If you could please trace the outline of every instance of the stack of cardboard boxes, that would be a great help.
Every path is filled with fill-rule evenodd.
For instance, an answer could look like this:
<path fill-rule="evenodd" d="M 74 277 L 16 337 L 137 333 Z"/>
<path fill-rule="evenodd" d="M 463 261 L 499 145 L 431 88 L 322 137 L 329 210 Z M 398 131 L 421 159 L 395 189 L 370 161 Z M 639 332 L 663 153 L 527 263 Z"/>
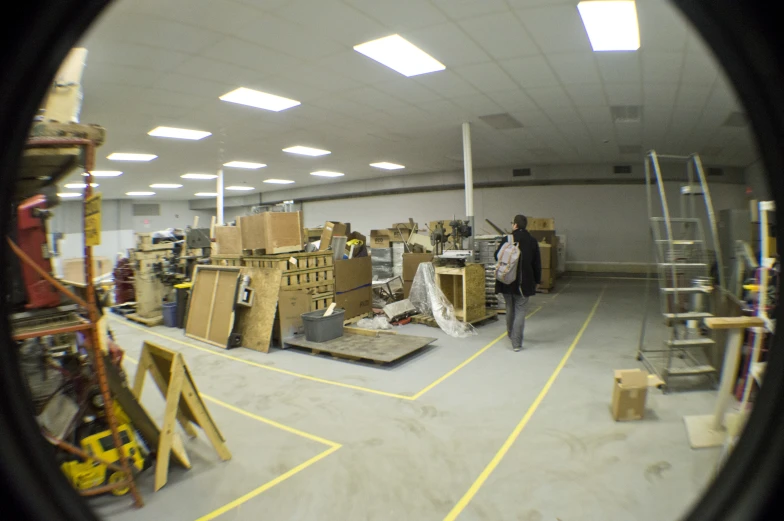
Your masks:
<path fill-rule="evenodd" d="M 554 289 L 557 270 L 557 260 L 558 238 L 555 231 L 554 219 L 550 218 L 529 218 L 527 229 L 532 236 L 539 242 L 542 270 L 540 289 L 550 290 Z"/>

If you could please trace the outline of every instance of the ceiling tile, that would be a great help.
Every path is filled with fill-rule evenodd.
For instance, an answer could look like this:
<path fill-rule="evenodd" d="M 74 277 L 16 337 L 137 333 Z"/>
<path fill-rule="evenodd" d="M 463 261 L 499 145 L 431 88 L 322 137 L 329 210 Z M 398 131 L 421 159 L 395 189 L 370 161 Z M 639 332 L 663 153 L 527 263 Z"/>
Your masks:
<path fill-rule="evenodd" d="M 233 1 L 248 5 L 261 10 L 269 12 L 273 12 L 281 7 L 286 5 L 290 0 L 235 0 Z"/>
<path fill-rule="evenodd" d="M 96 38 L 102 41 L 111 41 L 145 45 L 155 47 L 159 47 L 168 51 L 179 51 L 194 54 L 220 41 L 224 36 L 216 32 L 175 22 L 133 13 L 128 13 L 118 17 L 106 17 L 101 20 L 88 35 L 87 40 L 89 49 L 89 41 Z"/>
<path fill-rule="evenodd" d="M 510 112 L 530 109 L 539 110 L 533 102 L 520 88 L 510 90 L 488 93 L 486 95 L 505 110 Z"/>
<path fill-rule="evenodd" d="M 320 0 L 316 2 L 309 0 L 291 0 L 282 7 L 276 10 L 276 14 L 294 23 L 304 26 L 321 37 L 338 41 L 350 47 L 355 45 L 389 35 L 389 30 L 379 23 L 356 9 L 337 0 Z"/>
<path fill-rule="evenodd" d="M 716 79 L 718 72 L 718 66 L 711 57 L 704 54 L 688 52 L 686 56 L 682 74 L 681 81 L 686 84 L 705 85 L 712 85 Z"/>
<path fill-rule="evenodd" d="M 604 82 L 628 83 L 641 82 L 641 70 L 639 58 L 639 53 L 634 52 L 628 53 L 625 52 L 621 53 L 596 53 L 596 58 L 602 78 Z"/>
<path fill-rule="evenodd" d="M 665 2 L 655 1 L 637 1 L 638 20 L 640 31 L 641 48 L 646 50 L 663 51 L 683 51 L 686 44 L 687 24 L 683 18 L 672 5 Z"/>
<path fill-rule="evenodd" d="M 458 66 L 489 61 L 489 55 L 475 43 L 454 23 L 448 23 L 421 30 L 407 31 L 401 32 L 401 35 L 445 65 L 447 69 Z"/>
<path fill-rule="evenodd" d="M 195 95 L 201 97 L 211 99 L 216 99 L 220 96 L 237 87 L 230 82 L 218 82 L 176 74 L 167 74 L 158 81 L 154 86 L 158 89 Z"/>
<path fill-rule="evenodd" d="M 465 20 L 459 23 L 466 33 L 496 60 L 506 59 L 521 56 L 538 54 L 539 50 L 517 19 L 506 12 Z"/>
<path fill-rule="evenodd" d="M 235 38 L 226 38 L 202 52 L 203 56 L 254 70 L 267 74 L 271 74 L 291 66 L 299 64 L 299 60 Z"/>
<path fill-rule="evenodd" d="M 223 62 L 198 56 L 191 58 L 179 66 L 173 69 L 173 73 L 219 82 L 225 81 L 229 78 L 234 83 L 241 85 L 248 85 L 256 82 L 265 77 L 265 75 L 257 71 Z"/>
<path fill-rule="evenodd" d="M 497 64 L 490 62 L 464 66 L 455 68 L 455 73 L 462 77 L 481 91 L 486 93 L 513 89 L 518 86 L 514 82 Z"/>
<path fill-rule="evenodd" d="M 564 86 L 575 106 L 580 107 L 586 106 L 590 107 L 602 105 L 607 105 L 607 99 L 601 84 L 573 84 Z"/>
<path fill-rule="evenodd" d="M 277 16 L 265 15 L 262 20 L 249 22 L 234 33 L 235 37 L 302 60 L 314 60 L 340 52 L 350 50 L 349 46 L 315 33 L 310 29 L 301 25 L 289 22 Z"/>
<path fill-rule="evenodd" d="M 544 57 L 542 55 L 514 59 L 501 62 L 501 66 L 508 72 L 521 87 L 526 88 L 533 87 L 554 86 L 560 84 Z"/>
<path fill-rule="evenodd" d="M 603 124 L 612 124 L 612 119 L 611 119 L 609 106 L 594 106 L 592 107 L 578 107 L 577 109 L 583 121 L 588 124 L 600 123 Z"/>
<path fill-rule="evenodd" d="M 544 110 L 551 108 L 557 108 L 566 106 L 570 106 L 571 101 L 564 89 L 558 86 L 553 86 L 549 87 L 538 87 L 526 89 L 525 91 L 533 100 L 536 104 Z"/>
<path fill-rule="evenodd" d="M 106 63 L 98 64 L 94 67 L 86 67 L 83 74 L 82 83 L 87 84 L 95 82 L 106 83 L 115 83 L 123 85 L 146 87 L 152 86 L 164 73 L 150 69 L 143 69 L 132 67 L 125 65 L 114 65 Z"/>
<path fill-rule="evenodd" d="M 345 3 L 349 4 L 380 23 L 389 28 L 398 31 L 416 29 L 449 22 L 448 18 L 439 10 L 430 4 L 419 0 L 396 0 L 392 2 L 385 0 L 345 0 Z"/>
<path fill-rule="evenodd" d="M 375 84 L 374 87 L 379 90 L 409 103 L 416 104 L 442 99 L 442 96 L 436 92 L 418 83 L 411 81 L 408 77 L 396 80 Z"/>
<path fill-rule="evenodd" d="M 642 71 L 643 74 L 642 78 L 643 82 L 664 83 L 678 83 L 680 80 L 682 67 L 683 67 L 684 54 L 679 52 L 659 52 L 646 50 L 641 53 Z"/>
<path fill-rule="evenodd" d="M 208 0 L 134 0 L 129 2 L 132 12 L 147 17 L 159 17 L 163 19 L 175 21 L 192 26 L 204 28 L 227 35 L 233 35 L 244 26 L 261 23 L 264 15 L 258 10 L 242 4 L 233 5 L 228 9 L 224 3 Z"/>
<path fill-rule="evenodd" d="M 546 114 L 552 122 L 559 126 L 565 123 L 582 127 L 582 121 L 575 109 L 568 105 L 557 107 L 551 107 L 545 110 Z"/>
<path fill-rule="evenodd" d="M 437 7 L 450 18 L 455 20 L 459 20 L 502 11 L 507 11 L 508 7 L 504 0 L 431 0 L 433 4 Z"/>
<path fill-rule="evenodd" d="M 642 102 L 642 98 L 641 85 L 638 83 L 606 83 L 604 87 L 610 105 L 640 105 Z"/>
<path fill-rule="evenodd" d="M 643 106 L 662 107 L 669 109 L 675 104 L 678 88 L 678 83 L 643 83 Z"/>
<path fill-rule="evenodd" d="M 325 69 L 332 71 L 338 74 L 352 79 L 364 84 L 371 84 L 379 82 L 396 80 L 405 77 L 393 70 L 352 50 L 353 51 L 345 51 L 329 57 L 319 60 L 319 65 Z M 427 76 L 442 74 L 437 72 Z"/>
<path fill-rule="evenodd" d="M 290 67 L 281 72 L 281 76 L 292 79 L 311 87 L 316 87 L 324 92 L 341 91 L 361 86 L 360 82 L 318 65 L 309 64 Z"/>
<path fill-rule="evenodd" d="M 597 66 L 592 53 L 569 53 L 565 54 L 552 54 L 547 56 L 550 65 L 560 79 L 563 84 L 600 83 L 600 79 Z"/>
<path fill-rule="evenodd" d="M 440 94 L 444 97 L 450 98 L 455 97 L 478 93 L 479 91 L 464 79 L 448 69 L 440 72 L 413 77 L 414 81 Z"/>
<path fill-rule="evenodd" d="M 79 44 L 88 48 L 87 71 L 96 68 L 96 64 L 107 64 L 117 66 L 127 66 L 165 72 L 181 64 L 189 59 L 190 55 L 180 52 L 170 51 L 144 45 L 89 39 Z"/>
<path fill-rule="evenodd" d="M 703 107 L 705 106 L 710 94 L 710 87 L 706 86 L 681 85 L 676 100 L 676 111 L 691 110 L 702 111 Z"/>
<path fill-rule="evenodd" d="M 451 99 L 454 103 L 473 114 L 477 115 L 486 115 L 499 113 L 504 111 L 498 105 L 486 96 L 482 94 L 477 95 L 473 95 L 453 98 Z"/>
<path fill-rule="evenodd" d="M 532 36 L 534 40 L 545 53 L 572 52 L 590 52 L 592 49 L 577 9 L 575 5 L 557 5 L 552 6 L 524 9 L 516 11 L 519 18 Z"/>
<path fill-rule="evenodd" d="M 409 104 L 399 99 L 382 92 L 372 87 L 368 86 L 343 92 L 340 96 L 345 98 L 378 110 L 384 110 L 400 108 L 408 106 Z"/>

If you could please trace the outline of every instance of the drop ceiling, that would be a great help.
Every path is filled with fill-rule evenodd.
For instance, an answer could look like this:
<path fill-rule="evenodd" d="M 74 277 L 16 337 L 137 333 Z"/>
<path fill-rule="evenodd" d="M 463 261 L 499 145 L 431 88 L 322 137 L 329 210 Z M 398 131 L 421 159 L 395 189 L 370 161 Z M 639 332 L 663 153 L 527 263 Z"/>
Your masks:
<path fill-rule="evenodd" d="M 676 154 L 704 151 L 707 164 L 745 166 L 755 159 L 754 141 L 739 115 L 740 105 L 707 48 L 665 0 L 637 0 L 642 48 L 635 52 L 593 53 L 574 0 L 198 0 L 120 0 L 101 17 L 80 44 L 90 50 L 83 79 L 84 97 L 81 121 L 107 127 L 107 142 L 99 151 L 97 170 L 124 170 L 122 177 L 100 179 L 104 198 L 124 197 L 126 191 L 148 190 L 151 183 L 183 183 L 183 189 L 157 190 L 157 198 L 192 199 L 195 193 L 215 191 L 214 181 L 183 180 L 180 175 L 189 172 L 214 172 L 226 161 L 249 161 L 269 165 L 259 170 L 226 169 L 226 185 L 254 186 L 256 192 L 380 177 L 461 169 L 461 122 L 472 121 L 474 167 L 529 167 L 537 164 L 631 162 L 641 159 L 638 151 L 652 148 Z M 447 66 L 444 71 L 408 78 L 352 50 L 354 45 L 397 33 Z M 300 101 L 301 105 L 278 113 L 221 101 L 217 98 L 241 86 Z M 153 138 L 146 133 L 159 125 L 210 131 L 213 135 L 198 142 Z M 113 152 L 153 153 L 159 158 L 145 163 L 111 162 L 105 157 Z M 330 156 L 299 157 L 281 151 L 296 144 L 331 150 Z M 405 170 L 387 171 L 368 166 L 378 161 L 405 164 Z M 315 178 L 308 173 L 319 170 L 345 172 L 340 179 Z M 613 119 L 612 107 L 626 107 L 621 113 L 639 113 L 640 118 Z M 295 180 L 295 185 L 264 185 L 266 178 Z M 725 124 L 729 117 L 741 126 Z"/>

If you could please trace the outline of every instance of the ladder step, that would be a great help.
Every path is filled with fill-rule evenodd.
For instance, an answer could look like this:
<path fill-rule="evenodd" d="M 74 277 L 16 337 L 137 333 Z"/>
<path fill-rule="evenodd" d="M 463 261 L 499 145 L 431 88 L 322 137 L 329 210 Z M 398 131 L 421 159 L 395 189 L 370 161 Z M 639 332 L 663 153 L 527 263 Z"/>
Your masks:
<path fill-rule="evenodd" d="M 684 339 L 670 340 L 665 343 L 672 347 L 676 347 L 683 348 L 704 346 L 715 345 L 715 341 L 710 338 L 697 338 L 693 339 Z"/>
<path fill-rule="evenodd" d="M 663 263 L 658 263 L 658 266 L 663 267 L 706 267 L 709 265 L 705 263 L 689 263 L 673 262 L 675 263 L 669 262 Z"/>
<path fill-rule="evenodd" d="M 659 289 L 663 293 L 675 293 L 677 288 L 677 292 L 685 294 L 688 293 L 710 293 L 712 288 L 700 287 L 687 287 L 681 288 L 665 287 Z"/>
<path fill-rule="evenodd" d="M 691 245 L 704 242 L 703 240 L 695 239 L 691 240 L 673 240 L 672 243 L 674 245 Z M 658 243 L 669 243 L 669 241 L 665 239 L 659 239 L 655 241 Z"/>
<path fill-rule="evenodd" d="M 717 372 L 713 366 L 709 365 L 700 365 L 696 366 L 687 367 L 679 368 L 670 368 L 667 374 L 671 377 L 682 376 L 695 376 L 712 374 Z"/>
<path fill-rule="evenodd" d="M 704 312 L 685 312 L 676 314 L 672 313 L 664 313 L 663 315 L 665 319 L 670 320 L 684 321 L 691 320 L 698 320 L 714 316 L 710 313 Z"/>

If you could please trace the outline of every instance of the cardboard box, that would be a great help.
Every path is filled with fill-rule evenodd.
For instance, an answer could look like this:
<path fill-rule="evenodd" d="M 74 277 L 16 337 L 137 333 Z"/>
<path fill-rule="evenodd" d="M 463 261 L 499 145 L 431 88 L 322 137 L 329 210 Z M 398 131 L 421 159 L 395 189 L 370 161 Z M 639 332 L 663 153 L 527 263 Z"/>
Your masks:
<path fill-rule="evenodd" d="M 531 231 L 555 231 L 555 226 L 553 218 L 541 218 L 529 217 L 526 229 L 530 232 Z"/>
<path fill-rule="evenodd" d="M 612 416 L 616 421 L 637 420 L 642 419 L 644 415 L 649 381 L 647 370 L 633 369 L 631 370 L 616 370 L 614 374 L 614 383 L 611 406 Z"/>
<path fill-rule="evenodd" d="M 335 274 L 335 290 L 337 307 L 345 309 L 345 319 L 349 319 L 372 311 L 372 264 L 370 256 L 351 259 L 336 261 L 334 266 Z"/>
<path fill-rule="evenodd" d="M 543 268 L 541 272 L 541 280 L 540 287 L 543 289 L 550 289 L 554 287 L 554 279 L 553 275 L 554 273 L 551 269 L 547 268 Z"/>
<path fill-rule="evenodd" d="M 240 231 L 242 250 L 264 250 L 265 254 L 271 254 L 301 251 L 304 243 L 301 212 L 266 212 L 238 218 L 238 226 Z"/>
<path fill-rule="evenodd" d="M 407 299 L 409 298 L 412 285 L 413 281 L 405 281 L 403 282 L 404 294 L 404 298 Z"/>
<path fill-rule="evenodd" d="M 275 323 L 273 329 L 273 337 L 274 345 L 283 348 L 283 340 L 292 336 L 304 334 L 304 326 L 301 318 L 301 314 L 311 311 L 311 302 L 312 298 L 308 290 L 304 289 L 298 290 L 281 290 L 278 299 L 278 305 Z"/>
<path fill-rule="evenodd" d="M 354 248 L 352 258 L 368 257 L 367 242 L 367 238 L 363 235 L 358 232 L 352 232 L 347 235 L 347 242 L 355 239 L 361 241 L 362 245 Z M 348 254 L 350 250 L 350 246 L 347 245 L 346 250 L 346 254 Z"/>
<path fill-rule="evenodd" d="M 374 248 L 390 248 L 392 239 L 389 230 L 383 229 L 379 230 L 371 230 L 370 235 L 370 241 L 369 245 L 371 249 Z"/>
<path fill-rule="evenodd" d="M 404 223 L 393 223 L 392 226 L 393 229 L 399 229 L 397 228 L 403 229 L 407 229 L 411 230 L 415 227 L 418 227 L 415 222 L 412 226 L 412 224 L 408 222 Z"/>
<path fill-rule="evenodd" d="M 540 256 L 542 268 L 546 268 L 550 269 L 551 264 L 552 260 L 552 245 L 540 243 L 539 246 Z"/>
<path fill-rule="evenodd" d="M 326 222 L 322 230 L 320 241 L 319 251 L 327 250 L 331 245 L 333 236 L 347 236 L 347 229 L 345 224 L 337 222 Z"/>
<path fill-rule="evenodd" d="M 216 253 L 221 255 L 236 254 L 242 254 L 242 248 L 240 230 L 237 226 L 215 226 L 214 230 L 214 234 L 216 246 Z"/>
<path fill-rule="evenodd" d="M 63 260 L 62 265 L 63 273 L 62 280 L 82 284 L 86 282 L 85 273 L 85 264 L 83 258 L 71 258 Z M 108 257 L 93 257 L 93 279 L 111 272 L 113 269 L 113 264 Z"/>
<path fill-rule="evenodd" d="M 403 281 L 413 281 L 419 266 L 422 262 L 433 262 L 433 253 L 427 253 L 422 254 L 412 253 L 404 253 L 403 256 L 403 274 L 402 272 Z"/>
<path fill-rule="evenodd" d="M 391 239 L 391 241 L 396 242 L 406 242 L 411 234 L 411 230 L 407 228 L 401 228 L 399 229 L 392 228 L 388 229 Z"/>

